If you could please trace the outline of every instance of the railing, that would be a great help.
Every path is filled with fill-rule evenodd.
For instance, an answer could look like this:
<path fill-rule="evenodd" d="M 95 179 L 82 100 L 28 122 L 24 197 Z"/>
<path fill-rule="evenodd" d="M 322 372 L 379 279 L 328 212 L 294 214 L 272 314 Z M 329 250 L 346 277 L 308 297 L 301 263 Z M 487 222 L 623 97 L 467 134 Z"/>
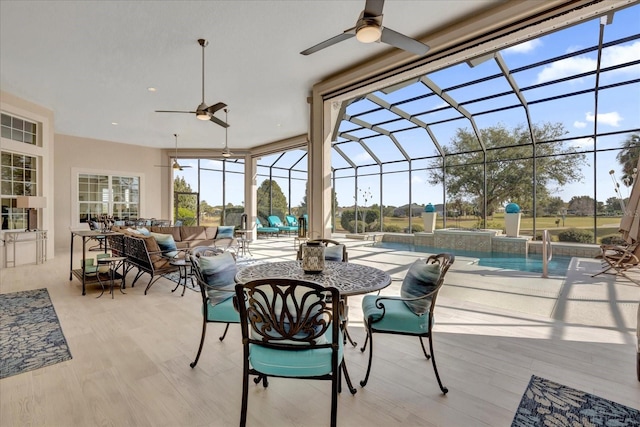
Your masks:
<path fill-rule="evenodd" d="M 550 235 L 548 230 L 543 230 L 542 235 L 542 256 L 543 268 L 542 277 L 547 279 L 548 275 L 548 264 L 550 260 L 551 262 L 552 256 L 552 248 Z"/>

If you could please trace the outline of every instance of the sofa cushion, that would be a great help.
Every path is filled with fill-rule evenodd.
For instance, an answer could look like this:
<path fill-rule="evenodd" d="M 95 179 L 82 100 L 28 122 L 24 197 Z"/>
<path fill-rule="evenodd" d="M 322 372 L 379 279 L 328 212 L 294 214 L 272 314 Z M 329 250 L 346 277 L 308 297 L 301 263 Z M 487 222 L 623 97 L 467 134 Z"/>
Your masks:
<path fill-rule="evenodd" d="M 224 252 L 214 256 L 201 256 L 199 259 L 199 268 L 208 286 L 207 291 L 211 305 L 215 305 L 234 296 L 235 283 L 234 279 L 237 272 L 235 259 L 230 252 Z"/>
<path fill-rule="evenodd" d="M 150 234 L 157 242 L 160 249 L 165 257 L 174 258 L 178 253 L 175 241 L 172 234 L 168 234 L 156 233 L 151 232 Z"/>
<path fill-rule="evenodd" d="M 440 274 L 440 264 L 427 264 L 424 259 L 419 259 L 412 264 L 403 281 L 401 288 L 401 296 L 404 298 L 414 298 L 423 296 L 432 292 L 436 287 Z M 425 298 L 415 301 L 405 301 L 406 306 L 417 315 L 422 315 L 428 311 L 431 303 L 431 298 Z"/>
<path fill-rule="evenodd" d="M 217 226 L 212 226 L 210 227 L 205 227 L 205 231 L 206 239 L 209 240 L 214 240 L 216 236 L 217 232 Z"/>
<path fill-rule="evenodd" d="M 155 233 L 165 234 L 169 234 L 173 236 L 174 241 L 177 242 L 181 241 L 180 227 L 167 227 L 155 226 L 151 226 L 150 228 L 150 232 Z"/>
<path fill-rule="evenodd" d="M 221 226 L 217 227 L 217 233 L 215 239 L 229 238 L 233 238 L 234 237 L 234 233 L 235 227 L 233 226 Z"/>
<path fill-rule="evenodd" d="M 205 240 L 206 238 L 205 227 L 197 226 L 183 226 L 179 227 L 181 238 L 182 241 L 193 240 Z"/>

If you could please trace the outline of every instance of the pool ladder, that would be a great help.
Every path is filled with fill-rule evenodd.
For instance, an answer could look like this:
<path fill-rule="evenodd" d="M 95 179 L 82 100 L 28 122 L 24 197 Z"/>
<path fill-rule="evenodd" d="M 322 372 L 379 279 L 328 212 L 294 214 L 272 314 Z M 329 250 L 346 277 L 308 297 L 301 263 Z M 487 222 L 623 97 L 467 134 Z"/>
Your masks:
<path fill-rule="evenodd" d="M 550 235 L 548 230 L 543 230 L 542 235 L 542 256 L 543 268 L 542 277 L 547 279 L 548 275 L 548 264 L 550 260 L 551 262 L 552 256 L 552 248 Z"/>

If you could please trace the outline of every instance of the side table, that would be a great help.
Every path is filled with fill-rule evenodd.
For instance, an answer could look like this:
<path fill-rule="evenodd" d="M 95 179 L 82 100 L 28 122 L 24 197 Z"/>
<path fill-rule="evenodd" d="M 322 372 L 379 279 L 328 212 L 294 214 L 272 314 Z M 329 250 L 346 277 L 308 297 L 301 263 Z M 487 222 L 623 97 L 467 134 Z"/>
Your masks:
<path fill-rule="evenodd" d="M 250 241 L 247 237 L 247 233 L 251 231 L 252 230 L 244 229 L 238 229 L 240 230 L 235 230 L 238 235 L 239 249 L 239 253 L 243 255 L 241 256 L 246 256 L 247 251 L 250 255 L 252 255 L 250 251 L 249 246 Z"/>
<path fill-rule="evenodd" d="M 181 296 L 184 296 L 188 279 L 191 280 L 192 287 L 194 287 L 193 280 L 190 273 L 188 273 L 187 268 L 189 267 L 185 259 L 175 260 L 170 262 L 171 265 L 178 267 L 179 275 L 179 281 L 171 292 L 175 292 L 178 287 L 182 284 L 183 286 L 183 290 Z"/>
<path fill-rule="evenodd" d="M 114 296 L 114 284 L 115 280 L 121 280 L 121 283 L 119 287 L 121 293 L 126 294 L 122 289 L 124 286 L 124 271 L 125 273 L 124 263 L 127 258 L 125 257 L 112 257 L 106 257 L 98 258 L 98 264 L 109 264 L 110 290 L 113 300 Z M 116 270 L 122 265 L 123 267 L 123 274 L 119 275 Z M 104 291 L 104 288 L 103 291 L 97 298 L 101 297 Z"/>

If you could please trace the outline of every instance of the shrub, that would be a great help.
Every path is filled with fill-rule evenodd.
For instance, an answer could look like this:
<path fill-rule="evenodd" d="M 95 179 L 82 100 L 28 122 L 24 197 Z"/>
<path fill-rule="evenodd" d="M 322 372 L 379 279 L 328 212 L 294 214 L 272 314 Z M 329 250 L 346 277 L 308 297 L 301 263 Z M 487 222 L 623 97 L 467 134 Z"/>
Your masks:
<path fill-rule="evenodd" d="M 623 245 L 627 243 L 622 238 L 619 234 L 616 234 L 612 235 L 602 236 L 601 242 L 602 244 L 615 245 Z"/>
<path fill-rule="evenodd" d="M 414 224 L 416 223 L 412 224 L 412 232 L 423 232 L 424 230 L 424 228 L 422 224 Z"/>
<path fill-rule="evenodd" d="M 363 211 L 359 211 L 358 232 L 366 231 L 379 231 L 379 222 L 380 214 L 378 210 L 368 209 L 364 215 L 365 221 L 360 220 L 363 216 Z M 355 232 L 355 210 L 343 210 L 340 222 L 343 229 L 347 230 L 352 233 Z"/>
<path fill-rule="evenodd" d="M 562 231 L 558 235 L 559 241 L 566 242 L 591 243 L 593 243 L 594 239 L 594 235 L 592 231 L 584 229 L 570 228 L 570 229 Z"/>
<path fill-rule="evenodd" d="M 386 232 L 390 232 L 397 233 L 402 232 L 402 228 L 399 225 L 395 224 L 389 224 L 383 226 L 383 231 Z"/>

